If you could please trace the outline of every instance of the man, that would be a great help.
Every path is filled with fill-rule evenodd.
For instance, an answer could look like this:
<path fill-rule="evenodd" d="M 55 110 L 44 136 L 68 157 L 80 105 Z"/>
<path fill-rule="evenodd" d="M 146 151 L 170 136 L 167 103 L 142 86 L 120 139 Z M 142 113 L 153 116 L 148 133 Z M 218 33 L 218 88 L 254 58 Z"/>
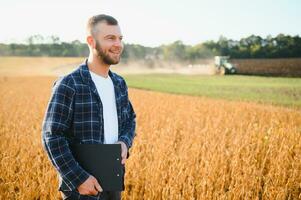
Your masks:
<path fill-rule="evenodd" d="M 112 192 L 102 191 L 101 184 L 90 174 L 82 168 L 74 158 L 69 147 L 70 143 L 79 143 L 92 144 L 98 143 L 110 144 L 117 143 L 121 145 L 121 153 L 123 169 L 125 173 L 125 161 L 129 156 L 129 150 L 131 147 L 135 136 L 136 120 L 136 115 L 128 96 L 128 89 L 125 80 L 120 76 L 110 70 L 110 65 L 117 64 L 120 60 L 121 54 L 123 49 L 122 36 L 117 20 L 110 16 L 106 15 L 98 15 L 90 18 L 87 25 L 87 36 L 86 40 L 89 47 L 90 53 L 88 59 L 73 72 L 65 76 L 58 79 L 53 86 L 52 93 L 45 115 L 43 123 L 42 136 L 43 145 L 52 163 L 58 172 L 60 184 L 59 189 L 62 193 L 63 199 L 121 199 L 121 191 L 116 191 Z"/>

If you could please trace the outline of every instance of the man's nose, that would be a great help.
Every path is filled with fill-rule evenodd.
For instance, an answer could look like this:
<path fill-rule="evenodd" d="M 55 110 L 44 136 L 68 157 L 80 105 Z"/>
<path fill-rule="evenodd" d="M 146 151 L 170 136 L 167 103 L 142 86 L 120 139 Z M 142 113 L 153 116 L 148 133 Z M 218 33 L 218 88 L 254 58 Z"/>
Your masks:
<path fill-rule="evenodd" d="M 114 44 L 113 44 L 115 47 L 122 48 L 123 45 L 121 40 L 115 40 Z"/>

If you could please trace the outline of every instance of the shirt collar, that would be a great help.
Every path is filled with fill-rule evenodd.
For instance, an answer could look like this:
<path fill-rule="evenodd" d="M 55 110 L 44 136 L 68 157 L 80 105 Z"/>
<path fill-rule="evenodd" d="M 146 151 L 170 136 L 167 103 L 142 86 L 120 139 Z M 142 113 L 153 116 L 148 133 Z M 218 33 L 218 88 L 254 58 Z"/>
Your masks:
<path fill-rule="evenodd" d="M 80 74 L 84 83 L 89 84 L 89 81 L 92 81 L 92 79 L 91 75 L 89 71 L 88 64 L 88 59 L 84 59 L 86 60 L 80 65 Z M 109 72 L 108 73 L 110 77 L 114 84 L 116 84 L 115 77 L 114 73 L 109 69 Z"/>

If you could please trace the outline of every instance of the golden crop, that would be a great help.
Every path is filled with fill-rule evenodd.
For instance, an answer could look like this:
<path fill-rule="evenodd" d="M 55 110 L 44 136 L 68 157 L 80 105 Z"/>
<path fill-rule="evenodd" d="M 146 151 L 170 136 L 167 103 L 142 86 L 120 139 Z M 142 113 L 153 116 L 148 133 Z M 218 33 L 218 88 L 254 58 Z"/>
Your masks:
<path fill-rule="evenodd" d="M 260 105 L 252 103 L 217 100 L 199 97 L 193 97 L 130 89 L 130 95 L 137 117 L 137 134 L 126 165 L 126 189 L 122 195 L 125 200 L 188 199 L 295 199 L 301 198 L 301 111 L 267 105 Z M 0 199 L 57 199 L 61 196 L 57 190 L 58 185 L 56 173 L 41 146 L 41 126 L 54 77 L 0 77 L 0 134 L 1 138 L 0 147 Z"/>

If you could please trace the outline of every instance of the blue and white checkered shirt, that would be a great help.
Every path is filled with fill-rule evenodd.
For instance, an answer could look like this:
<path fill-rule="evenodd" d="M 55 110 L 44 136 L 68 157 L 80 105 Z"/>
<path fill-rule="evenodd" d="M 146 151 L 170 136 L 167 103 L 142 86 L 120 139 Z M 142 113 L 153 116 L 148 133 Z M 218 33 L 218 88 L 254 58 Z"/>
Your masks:
<path fill-rule="evenodd" d="M 91 78 L 87 60 L 71 73 L 56 80 L 52 89 L 52 93 L 45 115 L 42 126 L 42 143 L 52 163 L 57 170 L 60 177 L 60 181 L 59 190 L 66 190 L 73 191 L 89 177 L 89 173 L 82 168 L 74 158 L 69 148 L 69 143 L 93 144 L 98 143 L 103 144 L 104 138 L 104 128 L 102 106 L 101 100 L 94 83 Z M 125 80 L 120 76 L 109 70 L 109 75 L 113 81 L 116 101 L 118 120 L 118 140 L 124 142 L 129 150 L 131 147 L 135 136 L 136 122 L 136 115 L 128 96 L 128 89 Z M 128 152 L 127 157 L 130 157 Z"/>

